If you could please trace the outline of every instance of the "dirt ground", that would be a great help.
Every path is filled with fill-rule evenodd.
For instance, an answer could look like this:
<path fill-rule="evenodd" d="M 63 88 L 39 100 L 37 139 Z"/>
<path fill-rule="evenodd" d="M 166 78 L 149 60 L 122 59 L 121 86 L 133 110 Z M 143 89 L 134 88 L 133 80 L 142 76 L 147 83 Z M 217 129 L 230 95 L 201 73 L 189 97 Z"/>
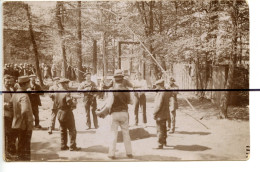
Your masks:
<path fill-rule="evenodd" d="M 157 142 L 155 122 L 152 117 L 153 103 L 154 92 L 147 95 L 147 113 L 148 125 L 143 129 L 141 115 L 139 116 L 140 126 L 137 127 L 133 126 L 134 122 L 133 106 L 129 104 L 130 126 L 130 132 L 132 140 L 133 155 L 133 159 L 126 159 L 124 146 L 121 139 L 118 140 L 117 146 L 116 159 L 112 161 L 156 161 L 163 160 L 163 161 L 204 160 L 246 160 L 249 153 L 246 146 L 250 146 L 249 129 L 249 121 L 247 117 L 242 119 L 237 118 L 227 119 L 217 119 L 218 109 L 209 102 L 190 100 L 196 109 L 196 112 L 191 109 L 184 99 L 180 98 L 180 106 L 177 112 L 176 132 L 173 134 L 168 134 L 167 142 L 168 146 L 161 150 L 152 149 L 157 146 Z M 40 123 L 43 127 L 43 130 L 34 130 L 32 137 L 32 161 L 111 161 L 107 156 L 108 147 L 110 116 L 104 119 L 98 118 L 100 127 L 97 129 L 86 130 L 85 120 L 86 122 L 84 106 L 82 100 L 78 98 L 78 103 L 77 107 L 74 111 L 77 133 L 77 146 L 81 147 L 81 151 L 76 152 L 66 151 L 60 151 L 60 134 L 58 130 L 59 126 L 58 120 L 56 123 L 56 129 L 51 136 L 47 132 L 47 128 L 49 124 L 52 104 L 51 99 L 46 95 L 41 97 L 42 105 L 40 108 Z M 241 110 L 244 116 L 248 116 L 248 107 Z M 240 110 L 235 109 L 228 113 L 235 114 Z M 195 120 L 196 119 L 201 122 L 209 128 L 209 130 Z"/>

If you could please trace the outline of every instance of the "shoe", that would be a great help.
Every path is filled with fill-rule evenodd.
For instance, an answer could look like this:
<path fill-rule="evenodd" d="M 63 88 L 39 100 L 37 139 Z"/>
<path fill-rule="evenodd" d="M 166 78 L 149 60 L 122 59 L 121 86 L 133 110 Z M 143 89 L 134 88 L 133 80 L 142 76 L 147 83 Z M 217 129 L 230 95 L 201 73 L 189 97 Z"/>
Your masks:
<path fill-rule="evenodd" d="M 155 149 L 163 149 L 163 145 L 160 145 L 154 148 Z"/>
<path fill-rule="evenodd" d="M 51 135 L 52 134 L 52 130 L 48 131 L 48 134 Z"/>
<path fill-rule="evenodd" d="M 38 124 L 38 125 L 33 126 L 38 129 L 41 129 L 42 128 L 41 125 Z"/>
<path fill-rule="evenodd" d="M 128 159 L 129 158 L 133 158 L 133 155 L 131 154 L 127 154 Z"/>
<path fill-rule="evenodd" d="M 175 131 L 170 131 L 169 134 L 174 134 Z"/>
<path fill-rule="evenodd" d="M 108 156 L 108 158 L 112 159 L 116 159 L 115 156 Z"/>
<path fill-rule="evenodd" d="M 69 151 L 78 151 L 82 149 L 79 147 L 73 147 L 69 149 L 71 150 Z"/>
<path fill-rule="evenodd" d="M 87 127 L 86 130 L 90 130 L 91 128 L 92 127 Z"/>
<path fill-rule="evenodd" d="M 100 126 L 96 126 L 95 129 L 98 129 L 99 127 Z"/>
<path fill-rule="evenodd" d="M 62 152 L 64 150 L 69 150 L 69 147 L 67 146 L 63 147 L 61 147 Z"/>

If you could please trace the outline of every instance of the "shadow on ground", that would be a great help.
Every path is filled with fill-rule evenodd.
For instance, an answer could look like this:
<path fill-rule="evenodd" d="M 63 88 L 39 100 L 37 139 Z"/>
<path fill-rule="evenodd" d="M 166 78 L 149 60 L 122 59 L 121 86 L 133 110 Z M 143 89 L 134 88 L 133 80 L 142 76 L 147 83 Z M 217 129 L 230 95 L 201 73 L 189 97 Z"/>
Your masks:
<path fill-rule="evenodd" d="M 95 145 L 97 146 L 92 146 L 87 148 L 83 148 L 82 151 L 86 152 L 90 152 L 103 153 L 108 153 L 108 147 L 105 147 L 101 145 Z"/>
<path fill-rule="evenodd" d="M 176 161 L 181 160 L 181 158 L 175 157 L 164 156 L 156 155 L 144 155 L 142 156 L 134 156 L 133 160 L 134 159 L 144 161 Z"/>
<path fill-rule="evenodd" d="M 205 146 L 197 145 L 178 145 L 174 146 L 175 151 L 176 150 L 189 151 L 203 151 L 211 149 L 211 148 Z"/>
<path fill-rule="evenodd" d="M 212 133 L 208 132 L 195 132 L 181 131 L 177 131 L 174 133 L 178 134 L 182 134 L 195 135 L 208 135 Z"/>

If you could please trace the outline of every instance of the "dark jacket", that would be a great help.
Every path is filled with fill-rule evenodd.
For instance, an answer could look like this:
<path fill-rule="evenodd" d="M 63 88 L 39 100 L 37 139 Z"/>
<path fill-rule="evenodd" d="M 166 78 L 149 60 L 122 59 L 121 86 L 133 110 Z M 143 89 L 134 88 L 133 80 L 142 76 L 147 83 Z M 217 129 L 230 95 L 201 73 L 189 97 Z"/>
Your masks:
<path fill-rule="evenodd" d="M 43 95 L 43 93 L 30 93 L 29 96 L 32 106 L 41 106 L 40 94 L 41 95 Z M 42 90 L 40 86 L 37 84 L 36 84 L 29 89 L 32 91 L 40 91 Z"/>
<path fill-rule="evenodd" d="M 154 113 L 153 113 L 155 121 L 156 120 L 167 120 L 169 117 L 169 102 L 170 94 L 167 92 L 157 92 L 155 97 L 154 106 Z"/>
<path fill-rule="evenodd" d="M 130 93 L 128 92 L 113 92 L 114 97 L 114 101 L 112 105 L 110 113 L 115 112 L 123 112 L 123 111 L 127 112 L 128 110 L 128 105 L 130 102 Z M 116 90 L 126 90 L 128 89 L 123 86 L 119 88 L 113 88 Z"/>

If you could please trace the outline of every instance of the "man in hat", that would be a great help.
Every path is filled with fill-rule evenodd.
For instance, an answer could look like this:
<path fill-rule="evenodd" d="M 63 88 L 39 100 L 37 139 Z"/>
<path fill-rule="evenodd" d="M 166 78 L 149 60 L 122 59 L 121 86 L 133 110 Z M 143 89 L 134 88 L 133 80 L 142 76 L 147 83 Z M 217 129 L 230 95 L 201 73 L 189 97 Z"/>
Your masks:
<path fill-rule="evenodd" d="M 169 116 L 169 95 L 166 93 L 168 92 L 160 91 L 156 93 L 154 104 L 154 109 L 153 116 L 154 120 L 156 120 L 157 131 L 158 143 L 158 147 L 155 148 L 159 149 L 163 149 L 163 146 L 167 144 L 166 141 L 167 136 L 166 121 L 168 120 Z M 155 84 L 157 90 L 163 90 L 165 89 L 164 84 L 164 80 L 160 79 L 162 80 L 157 80 Z"/>
<path fill-rule="evenodd" d="M 29 161 L 30 159 L 31 151 L 30 147 L 31 143 L 31 139 L 33 126 L 33 115 L 32 108 L 28 94 L 26 92 L 27 90 L 30 86 L 30 80 L 28 76 L 22 76 L 18 78 L 18 81 L 19 87 L 17 91 L 20 92 L 12 95 L 13 110 L 14 114 L 13 116 L 12 127 L 18 137 L 18 148 L 17 152 L 19 160 L 22 161 Z"/>
<path fill-rule="evenodd" d="M 40 94 L 41 95 L 43 95 L 43 93 L 30 93 L 29 96 L 31 102 L 33 113 L 35 120 L 35 128 L 40 129 L 41 127 L 41 125 L 39 123 L 39 107 L 37 106 L 41 106 Z M 39 86 L 41 85 L 36 84 L 36 75 L 30 75 L 30 86 L 28 90 L 29 91 L 42 91 L 41 87 Z"/>
<path fill-rule="evenodd" d="M 175 132 L 176 116 L 176 111 L 178 108 L 178 103 L 177 96 L 178 92 L 176 91 L 174 91 L 170 93 L 170 105 L 169 103 L 170 107 L 170 118 L 168 120 L 168 128 L 170 129 L 169 133 L 172 134 Z M 177 90 L 180 88 L 175 84 L 175 80 L 172 76 L 169 81 L 169 89 L 176 90 Z"/>
<path fill-rule="evenodd" d="M 52 134 L 52 130 L 56 129 L 55 128 L 55 124 L 57 113 L 57 108 L 54 102 L 55 93 L 54 91 L 60 90 L 59 89 L 58 83 L 60 78 L 58 77 L 54 77 L 53 80 L 53 84 L 49 89 L 49 91 L 53 91 L 53 93 L 50 93 L 49 95 L 53 102 L 53 105 L 52 110 L 50 123 L 48 133 L 51 134 Z"/>
<path fill-rule="evenodd" d="M 127 156 L 127 157 L 132 158 L 132 150 L 131 141 L 129 133 L 128 118 L 128 105 L 130 102 L 130 96 L 129 92 L 109 92 L 108 94 L 108 98 L 110 103 L 112 104 L 108 106 L 111 107 L 110 111 L 112 120 L 111 127 L 111 140 L 109 148 L 109 152 L 108 157 L 112 159 L 115 159 L 115 155 L 117 139 L 118 131 L 118 126 L 120 126 L 122 131 L 125 148 Z M 114 76 L 115 84 L 114 82 L 113 89 L 116 90 L 127 90 L 127 89 L 123 84 L 123 72 L 120 70 L 116 70 Z"/>
<path fill-rule="evenodd" d="M 85 104 L 86 118 L 87 131 L 89 129 L 91 129 L 91 125 L 90 112 L 91 110 L 93 118 L 94 126 L 97 130 L 98 126 L 98 121 L 97 116 L 95 112 L 97 107 L 96 94 L 95 94 L 92 92 L 84 92 L 84 98 L 83 100 Z M 85 81 L 80 84 L 78 88 L 79 91 L 86 90 L 86 91 L 97 90 L 97 88 L 96 84 L 92 81 L 91 80 L 91 73 L 89 72 L 88 71 L 85 75 Z"/>
<path fill-rule="evenodd" d="M 16 140 L 15 134 L 12 128 L 13 112 L 12 98 L 12 94 L 13 90 L 11 86 L 11 76 L 9 75 L 5 75 L 4 78 L 4 82 L 3 91 L 8 91 L 8 93 L 5 93 L 3 94 L 4 98 L 4 123 L 5 145 L 5 157 L 7 161 L 10 160 L 12 160 L 12 158 L 16 151 L 15 144 L 15 138 Z"/>
<path fill-rule="evenodd" d="M 72 111 L 73 109 L 73 100 L 69 93 L 67 92 L 56 92 L 54 98 L 54 103 L 57 109 L 57 117 L 59 121 L 60 125 L 61 139 L 61 150 L 66 150 L 70 149 L 70 151 L 76 151 L 80 150 L 80 148 L 76 146 L 76 136 L 77 132 L 76 132 L 74 116 Z M 59 90 L 63 91 L 68 90 L 68 86 L 69 80 L 64 78 L 63 78 L 59 80 Z M 67 130 L 69 131 L 70 141 L 70 147 L 67 146 L 67 142 L 68 138 L 67 134 Z"/>
<path fill-rule="evenodd" d="M 136 127 L 138 125 L 138 121 L 139 105 L 140 107 L 142 112 L 143 120 L 144 125 L 146 125 L 147 121 L 146 114 L 146 99 L 145 92 L 141 91 L 143 92 L 134 92 L 134 105 L 135 123 Z M 137 90 L 146 90 L 147 88 L 147 84 L 146 80 L 142 79 L 142 74 L 139 72 L 138 72 L 136 80 L 134 82 L 134 89 Z"/>

